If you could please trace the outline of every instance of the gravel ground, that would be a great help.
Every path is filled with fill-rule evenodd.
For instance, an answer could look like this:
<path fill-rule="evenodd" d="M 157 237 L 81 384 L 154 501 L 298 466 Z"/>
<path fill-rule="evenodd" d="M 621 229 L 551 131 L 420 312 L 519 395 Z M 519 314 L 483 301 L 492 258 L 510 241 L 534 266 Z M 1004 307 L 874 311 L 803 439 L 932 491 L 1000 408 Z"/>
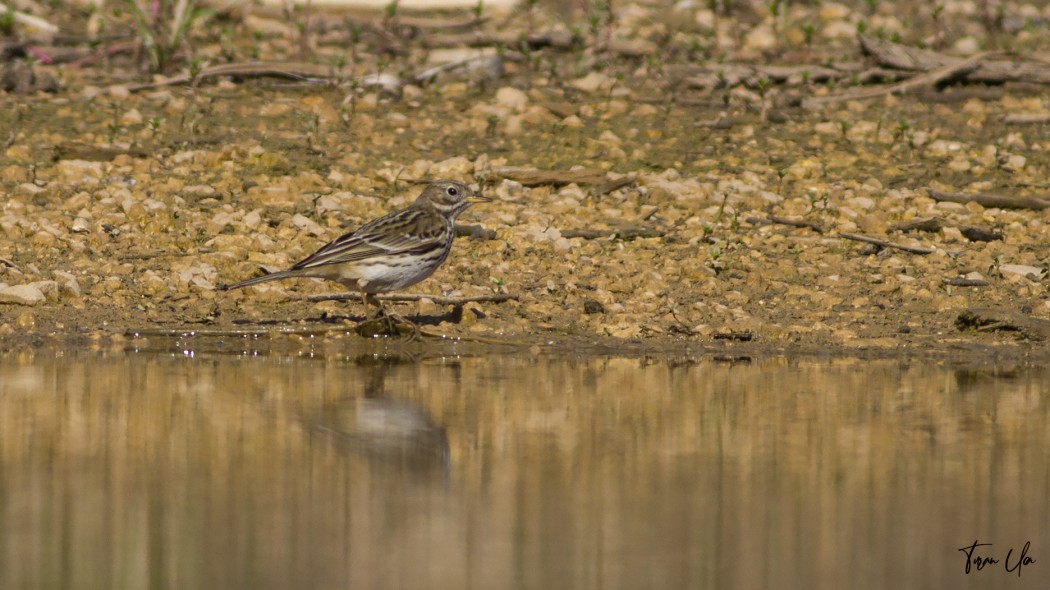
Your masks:
<path fill-rule="evenodd" d="M 344 290 L 319 280 L 284 280 L 230 293 L 216 286 L 286 267 L 347 230 L 411 201 L 427 178 L 447 177 L 473 183 L 494 200 L 460 216 L 463 231 L 446 266 L 410 291 L 432 298 L 387 304 L 431 333 L 510 342 L 560 342 L 587 346 L 841 352 L 993 350 L 998 354 L 1041 355 L 1050 315 L 1047 193 L 1050 99 L 1039 84 L 958 85 L 803 108 L 803 100 L 853 91 L 877 67 L 857 48 L 857 26 L 898 42 L 960 55 L 1006 47 L 1038 61 L 1047 37 L 1043 7 L 1012 4 L 993 29 L 969 3 L 948 4 L 938 16 L 901 14 L 894 3 L 803 5 L 773 18 L 765 5 L 712 13 L 701 1 L 672 7 L 618 3 L 612 24 L 580 9 L 523 9 L 513 18 L 491 13 L 483 24 L 462 25 L 470 14 L 402 15 L 393 24 L 373 15 L 289 20 L 265 12 L 228 14 L 219 26 L 198 27 L 190 45 L 201 67 L 256 58 L 331 72 L 327 83 L 248 75 L 199 77 L 196 83 L 136 87 L 151 80 L 135 54 L 118 54 L 82 67 L 7 61 L 0 127 L 0 333 L 7 343 L 42 343 L 86 337 L 118 340 L 125 332 L 335 330 L 342 337 L 366 312 L 359 301 L 317 300 Z M 854 71 L 841 80 L 818 81 L 813 74 L 732 78 L 739 68 L 775 66 Z M 550 45 L 466 48 L 462 44 L 483 37 L 543 35 Z M 945 200 L 944 194 L 1031 198 L 1024 209 Z M 412 77 L 450 61 L 465 64 L 428 79 Z M 435 298 L 512 297 L 450 306 Z M 82 31 L 89 25 L 71 17 L 65 28 Z M 558 40 L 575 33 L 579 42 L 561 47 Z M 168 76 L 188 70 L 177 62 Z"/>

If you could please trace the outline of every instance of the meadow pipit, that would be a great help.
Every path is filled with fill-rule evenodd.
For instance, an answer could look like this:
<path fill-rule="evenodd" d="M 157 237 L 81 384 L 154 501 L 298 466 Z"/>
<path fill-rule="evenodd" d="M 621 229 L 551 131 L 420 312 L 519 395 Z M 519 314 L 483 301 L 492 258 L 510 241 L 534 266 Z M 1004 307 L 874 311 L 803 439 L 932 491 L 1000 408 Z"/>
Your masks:
<path fill-rule="evenodd" d="M 492 200 L 475 193 L 463 183 L 449 180 L 436 180 L 427 185 L 417 199 L 408 207 L 377 218 L 330 242 L 288 269 L 257 277 L 227 286 L 226 289 L 235 289 L 268 281 L 298 277 L 321 278 L 338 282 L 361 293 L 364 303 L 375 305 L 383 313 L 383 308 L 375 295 L 405 288 L 428 278 L 448 257 L 453 243 L 455 218 L 473 203 Z"/>

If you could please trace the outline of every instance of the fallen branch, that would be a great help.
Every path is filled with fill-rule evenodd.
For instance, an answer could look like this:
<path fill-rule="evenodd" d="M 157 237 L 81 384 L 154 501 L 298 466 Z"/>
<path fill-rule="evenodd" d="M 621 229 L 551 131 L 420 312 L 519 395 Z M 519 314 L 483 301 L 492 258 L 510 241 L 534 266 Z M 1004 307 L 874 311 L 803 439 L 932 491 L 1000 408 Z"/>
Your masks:
<path fill-rule="evenodd" d="M 948 286 L 965 287 L 975 287 L 990 286 L 989 282 L 983 279 L 972 279 L 964 277 L 956 277 L 949 279 L 945 279 L 944 284 Z"/>
<path fill-rule="evenodd" d="M 902 94 L 920 88 L 932 87 L 947 80 L 960 77 L 976 68 L 980 62 L 990 56 L 992 52 L 985 52 L 947 64 L 939 68 L 890 86 L 867 89 L 856 92 L 820 97 L 813 97 L 803 100 L 803 106 L 808 108 L 825 104 L 855 100 L 862 100 L 876 98 L 892 94 Z"/>
<path fill-rule="evenodd" d="M 353 331 L 352 327 L 345 324 L 326 327 L 306 326 L 285 327 L 263 326 L 253 329 L 249 328 L 241 329 L 234 328 L 228 329 L 199 329 L 182 327 L 176 328 L 166 328 L 154 327 L 129 329 L 125 331 L 125 336 L 133 338 L 144 337 L 174 337 L 178 338 L 195 337 L 236 337 L 240 338 L 268 334 L 293 335 L 320 335 L 339 332 L 349 333 Z"/>
<path fill-rule="evenodd" d="M 1050 122 L 1050 114 L 1017 113 L 1018 114 L 1007 114 L 1002 117 L 1002 122 L 1008 124 L 1041 124 Z"/>
<path fill-rule="evenodd" d="M 771 223 L 801 228 L 808 228 L 818 233 L 823 234 L 824 230 L 820 224 L 814 221 L 808 220 L 797 220 L 771 215 L 769 215 L 767 219 Z"/>
<path fill-rule="evenodd" d="M 899 231 L 903 232 L 916 231 L 920 231 L 933 233 L 938 232 L 948 225 L 944 219 L 936 217 L 919 219 L 918 218 L 892 225 L 889 228 L 890 231 Z"/>
<path fill-rule="evenodd" d="M 668 66 L 667 76 L 674 86 L 706 89 L 732 87 L 741 84 L 751 88 L 770 83 L 776 84 L 799 85 L 810 83 L 823 83 L 850 77 L 855 74 L 817 65 L 784 66 L 780 65 L 760 65 L 731 63 L 710 65 L 690 64 L 677 64 Z"/>
<path fill-rule="evenodd" d="M 423 84 L 429 83 L 443 73 L 461 72 L 469 75 L 480 71 L 484 77 L 493 78 L 500 78 L 503 74 L 503 60 L 500 55 L 493 53 L 474 56 L 461 60 L 443 64 L 430 68 L 416 74 L 413 78 L 416 83 Z"/>
<path fill-rule="evenodd" d="M 532 186 L 549 184 L 554 185 L 562 185 L 574 183 L 588 185 L 604 185 L 610 181 L 607 171 L 594 168 L 583 168 L 565 171 L 505 166 L 495 166 L 490 169 L 490 174 L 495 178 L 503 178 L 516 181 L 526 186 Z"/>
<path fill-rule="evenodd" d="M 971 308 L 961 312 L 955 321 L 955 327 L 961 331 L 972 329 L 978 331 L 1010 331 L 1017 332 L 1027 339 L 1041 341 L 1050 339 L 1050 320 L 1035 318 L 1022 313 L 1011 310 L 995 308 Z"/>
<path fill-rule="evenodd" d="M 464 297 L 447 297 L 423 294 L 380 294 L 375 297 L 381 301 L 406 302 L 429 300 L 438 305 L 462 305 L 472 302 L 502 302 L 519 299 L 519 295 L 513 294 L 499 294 Z M 332 293 L 309 296 L 305 299 L 310 302 L 331 301 L 361 301 L 360 293 Z"/>
<path fill-rule="evenodd" d="M 1003 234 L 981 228 L 971 226 L 967 226 L 960 229 L 961 234 L 969 240 L 973 242 L 980 242 L 1003 241 L 1004 237 Z"/>
<path fill-rule="evenodd" d="M 960 193 L 946 193 L 931 189 L 929 195 L 933 200 L 953 202 L 964 204 L 974 202 L 988 208 L 1019 209 L 1029 209 L 1040 210 L 1050 208 L 1050 199 L 1035 197 L 1004 195 L 980 194 L 969 195 Z"/>
<path fill-rule="evenodd" d="M 958 227 L 944 219 L 935 217 L 920 219 L 915 219 L 892 225 L 888 230 L 905 232 L 914 231 L 920 231 L 934 233 L 939 232 L 947 227 Z M 1004 236 L 1000 233 L 973 226 L 965 226 L 960 228 L 960 233 L 969 240 L 975 242 L 1003 241 Z"/>
<path fill-rule="evenodd" d="M 959 58 L 936 52 L 886 41 L 859 34 L 858 39 L 864 52 L 872 56 L 881 66 L 905 70 L 929 72 L 940 69 L 952 64 L 960 63 Z M 989 60 L 987 54 L 982 54 L 980 60 L 968 71 L 960 73 L 959 78 L 966 83 L 1000 84 L 1007 82 L 1023 82 L 1043 84 L 1050 84 L 1050 65 L 1034 61 L 1017 62 L 1002 60 Z"/>
<path fill-rule="evenodd" d="M 596 229 L 573 229 L 562 232 L 562 237 L 567 238 L 574 238 L 578 237 L 586 239 L 597 239 L 609 237 L 626 241 L 632 240 L 638 238 L 645 238 L 662 237 L 666 234 L 661 230 L 655 228 L 638 226 L 640 227 L 627 227 L 623 228 L 606 230 Z"/>
<path fill-rule="evenodd" d="M 240 63 L 226 64 L 205 68 L 194 77 L 187 75 L 175 76 L 159 82 L 129 86 L 127 90 L 134 92 L 173 85 L 188 84 L 196 84 L 206 79 L 221 76 L 244 77 L 274 77 L 304 82 L 321 83 L 337 80 L 348 80 L 354 77 L 344 75 L 327 65 L 291 62 L 289 63 Z M 355 77 L 358 83 L 363 87 L 378 86 L 385 90 L 396 94 L 400 92 L 401 81 L 398 77 L 386 74 Z"/>
<path fill-rule="evenodd" d="M 884 248 L 892 248 L 915 254 L 924 255 L 930 254 L 936 252 L 936 248 L 919 247 L 909 246 L 895 243 L 880 239 L 853 233 L 840 232 L 838 236 L 845 239 L 872 244 Z"/>

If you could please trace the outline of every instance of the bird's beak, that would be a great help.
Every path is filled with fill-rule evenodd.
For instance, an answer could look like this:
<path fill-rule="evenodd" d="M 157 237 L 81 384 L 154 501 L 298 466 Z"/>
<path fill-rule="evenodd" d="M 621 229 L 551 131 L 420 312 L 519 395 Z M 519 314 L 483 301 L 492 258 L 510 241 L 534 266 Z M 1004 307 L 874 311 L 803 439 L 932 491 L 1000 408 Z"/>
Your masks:
<path fill-rule="evenodd" d="M 479 194 L 474 194 L 466 198 L 466 200 L 471 203 L 480 203 L 491 202 L 492 199 Z"/>

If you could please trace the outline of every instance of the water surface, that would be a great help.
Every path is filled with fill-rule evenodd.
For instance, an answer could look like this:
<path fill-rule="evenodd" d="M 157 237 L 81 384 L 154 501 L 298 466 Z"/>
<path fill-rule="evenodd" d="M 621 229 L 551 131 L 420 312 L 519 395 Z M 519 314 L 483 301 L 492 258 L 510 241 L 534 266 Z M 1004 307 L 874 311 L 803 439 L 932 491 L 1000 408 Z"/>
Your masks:
<path fill-rule="evenodd" d="M 294 348 L 264 355 L 195 351 L 183 344 L 128 351 L 20 351 L 0 356 L 0 588 L 814 588 L 1044 587 L 1050 578 L 1050 481 L 1049 371 L 1041 368 L 966 367 L 928 362 L 782 359 L 727 364 L 703 358 L 651 359 L 531 354 L 483 355 L 395 347 L 331 349 Z M 966 575 L 961 548 L 977 541 L 994 544 L 975 551 L 1001 561 Z M 1008 574 L 1004 561 L 1009 549 L 1013 566 L 1026 541 L 1035 562 Z"/>

